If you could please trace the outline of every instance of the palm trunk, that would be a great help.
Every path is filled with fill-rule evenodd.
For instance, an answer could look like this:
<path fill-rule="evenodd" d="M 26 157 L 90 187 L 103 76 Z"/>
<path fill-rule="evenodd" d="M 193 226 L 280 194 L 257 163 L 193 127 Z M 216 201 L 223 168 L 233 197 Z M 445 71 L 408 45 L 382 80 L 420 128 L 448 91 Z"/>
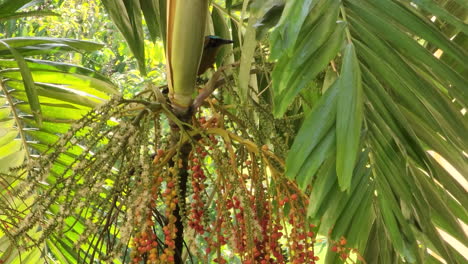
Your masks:
<path fill-rule="evenodd" d="M 192 111 L 193 95 L 196 89 L 196 80 L 203 49 L 206 23 L 209 11 L 208 6 L 209 0 L 193 0 L 189 1 L 175 0 L 168 0 L 167 5 L 167 30 L 166 47 L 167 69 L 167 76 L 169 92 L 169 98 L 173 112 L 179 119 L 185 123 L 191 123 Z M 170 166 L 181 166 L 175 168 L 178 173 L 178 191 L 179 197 L 174 214 L 176 218 L 175 226 L 177 230 L 175 241 L 175 257 L 174 259 L 176 264 L 182 263 L 182 256 L 184 237 L 184 229 L 183 222 L 185 211 L 185 201 L 188 172 L 189 156 L 191 149 L 190 143 L 187 143 L 181 147 L 179 157 L 181 160 L 173 162 Z M 171 124 L 173 146 L 179 142 L 181 134 L 177 126 Z"/>
<path fill-rule="evenodd" d="M 184 241 L 184 228 L 183 221 L 186 217 L 185 212 L 185 204 L 187 188 L 187 182 L 189 175 L 189 157 L 192 147 L 190 143 L 186 143 L 181 146 L 178 158 L 178 161 L 171 161 L 170 167 L 181 166 L 175 169 L 178 171 L 178 202 L 175 209 L 174 214 L 176 219 L 175 226 L 177 230 L 176 236 L 174 240 L 175 244 L 175 254 L 174 258 L 175 264 L 179 264 L 183 263 L 182 255 L 183 251 Z M 181 135 L 179 128 L 173 124 L 171 126 L 172 136 L 172 140 L 171 142 L 173 146 L 178 143 L 180 139 Z M 184 122 L 190 122 L 191 118 L 191 113 L 189 110 L 183 117 L 178 117 Z"/>

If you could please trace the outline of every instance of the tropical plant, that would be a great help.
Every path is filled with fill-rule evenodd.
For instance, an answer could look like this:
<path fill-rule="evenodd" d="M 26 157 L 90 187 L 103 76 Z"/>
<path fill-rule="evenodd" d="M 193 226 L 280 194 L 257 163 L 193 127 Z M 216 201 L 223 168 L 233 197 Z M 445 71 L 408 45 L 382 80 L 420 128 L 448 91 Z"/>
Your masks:
<path fill-rule="evenodd" d="M 43 56 L 73 52 L 89 53 L 102 47 L 95 42 L 40 37 L 0 38 L 0 106 L 0 144 L 1 202 L 0 206 L 1 260 L 7 263 L 29 263 L 48 262 L 71 263 L 111 262 L 182 263 L 313 263 L 318 260 L 317 245 L 321 234 L 329 244 L 324 262 L 411 263 L 464 263 L 466 258 L 447 241 L 449 236 L 467 246 L 466 224 L 467 127 L 466 115 L 468 6 L 464 0 L 332 0 L 260 1 L 102 0 L 103 4 L 133 53 L 141 75 L 148 79 L 144 89 L 130 98 L 121 96 L 112 82 L 98 72 L 75 65 L 37 59 Z M 223 48 L 217 58 L 217 69 L 197 79 L 205 35 L 215 35 L 234 40 L 234 45 Z M 145 30 L 151 41 L 164 43 L 167 65 L 167 85 L 157 86 L 148 76 L 147 54 L 153 54 L 145 37 Z M 34 1 L 0 0 L 0 21 L 32 15 L 53 15 L 48 11 L 33 10 Z"/>

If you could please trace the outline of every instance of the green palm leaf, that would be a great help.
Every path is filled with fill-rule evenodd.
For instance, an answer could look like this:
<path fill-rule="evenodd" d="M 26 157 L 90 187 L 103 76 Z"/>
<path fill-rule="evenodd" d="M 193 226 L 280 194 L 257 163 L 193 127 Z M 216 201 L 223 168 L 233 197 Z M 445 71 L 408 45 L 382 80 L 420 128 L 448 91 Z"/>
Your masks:
<path fill-rule="evenodd" d="M 466 186 L 444 167 L 444 161 L 456 169 L 465 182 L 467 174 L 468 123 L 466 116 L 468 77 L 467 56 L 468 6 L 464 0 L 380 0 L 302 0 L 298 1 L 268 1 L 247 5 L 247 1 L 226 1 L 226 9 L 215 4 L 212 16 L 214 32 L 235 39 L 235 47 L 243 46 L 238 53 L 229 47 L 223 56 L 240 59 L 240 79 L 233 91 L 221 91 L 222 95 L 243 107 L 245 102 L 272 103 L 271 112 L 278 119 L 259 120 L 240 117 L 268 144 L 280 139 L 269 139 L 270 130 L 293 138 L 290 147 L 284 142 L 276 151 L 287 153 L 285 175 L 296 180 L 301 189 L 309 196 L 308 216 L 312 222 L 320 222 L 319 232 L 334 242 L 345 236 L 348 248 L 355 248 L 367 263 L 440 263 L 439 256 L 449 263 L 463 263 L 467 260 L 439 231 L 445 232 L 467 246 L 468 239 L 462 224 L 468 223 Z M 91 52 L 102 46 L 94 42 L 49 38 L 16 38 L 2 40 L 5 44 L 0 46 L 0 75 L 2 95 L 0 99 L 0 174 L 37 154 L 53 154 L 55 149 L 49 147 L 71 128 L 71 124 L 118 92 L 107 78 L 91 70 L 79 66 L 27 58 L 31 56 L 67 52 Z M 90 236 L 93 241 L 84 241 L 77 250 L 76 243 L 85 232 L 93 213 L 117 208 L 111 202 L 115 194 L 104 190 L 88 206 L 62 222 L 70 230 L 61 236 L 52 235 L 28 253 L 20 252 L 5 235 L 0 238 L 1 259 L 14 263 L 25 261 L 35 263 L 49 256 L 63 263 L 74 263 L 78 260 L 98 259 L 108 253 L 103 237 L 108 234 L 110 240 L 120 240 L 119 236 L 112 233 L 112 224 Z M 143 18 L 152 41 L 159 37 L 166 41 L 165 1 L 149 0 L 103 2 L 138 62 L 140 73 L 145 74 L 145 63 Z M 56 158 L 50 169 L 49 185 L 71 175 L 70 166 L 86 153 L 80 146 L 71 146 Z M 28 1 L 10 1 L 0 3 L 0 20 L 23 15 L 19 11 Z M 7 195 L 2 186 L 0 202 L 5 209 L 15 202 L 25 211 L 33 201 Z M 302 117 L 290 130 L 282 130 L 281 122 L 295 115 Z M 63 203 L 51 206 L 50 214 L 58 214 L 64 204 L 70 204 L 69 198 L 58 195 Z M 325 263 L 340 263 L 340 255 L 329 250 Z M 3 186 L 15 187 L 17 183 L 10 177 L 1 180 Z M 119 178 L 110 172 L 109 187 Z M 39 231 L 27 234 L 33 238 L 43 237 Z M 15 213 L 7 212 L 0 220 L 4 222 Z M 252 69 L 256 69 L 255 78 L 250 78 Z M 274 67 L 271 72 L 259 66 Z M 260 64 L 267 56 L 271 62 Z M 235 11 L 243 11 L 240 20 Z M 261 37 L 268 38 L 269 42 L 259 41 Z M 271 33 L 266 33 L 277 22 Z"/>
<path fill-rule="evenodd" d="M 31 204 L 31 200 L 22 200 L 11 195 L 10 191 L 16 190 L 17 182 L 10 174 L 9 169 L 20 166 L 25 159 L 31 160 L 36 153 L 44 153 L 58 139 L 59 135 L 68 131 L 71 125 L 92 109 L 106 102 L 112 94 L 118 94 L 116 87 L 106 78 L 95 71 L 74 65 L 24 58 L 23 56 L 71 51 L 91 51 L 102 46 L 100 44 L 84 41 L 44 38 L 20 38 L 2 40 L 3 43 L 9 43 L 10 50 L 3 50 L 0 56 L 0 84 L 1 88 L 0 109 L 0 173 L 3 173 L 1 193 L 6 198 L 2 204 L 2 208 L 14 207 L 21 211 Z M 63 263 L 74 263 L 77 259 L 72 246 L 63 239 L 55 240 L 51 239 L 37 245 L 29 251 L 21 252 L 8 238 L 3 228 L 11 224 L 10 219 L 14 219 L 14 215 L 1 218 L 2 226 L 2 245 L 1 252 L 3 261 L 11 263 L 37 263 L 55 258 Z M 79 146 L 74 146 L 66 153 L 61 156 L 54 165 L 56 173 L 64 166 L 71 164 L 83 150 Z M 84 231 L 83 225 L 69 223 L 69 227 L 77 234 Z M 41 111 L 41 119 L 31 118 L 38 106 Z M 32 238 L 39 238 L 41 231 L 27 234 Z M 28 91 L 33 86 L 35 92 L 32 96 Z M 14 55 L 13 60 L 11 54 L 7 51 L 13 51 Z M 43 257 L 51 254 L 53 258 Z M 59 42 L 59 48 L 54 47 Z M 6 189 L 11 189 L 7 194 Z"/>
<path fill-rule="evenodd" d="M 466 219 L 466 211 L 462 205 L 466 203 L 466 189 L 436 162 L 430 151 L 440 154 L 463 175 L 467 175 L 465 150 L 467 146 L 467 120 L 461 111 L 466 104 L 468 81 L 465 76 L 467 49 L 451 39 L 420 11 L 420 7 L 459 30 L 454 33 L 462 37 L 467 26 L 461 20 L 443 5 L 432 1 L 414 1 L 416 5 L 410 5 L 403 1 L 362 1 L 348 0 L 342 2 L 340 18 L 348 22 L 345 35 L 350 43 L 347 48 L 331 52 L 328 61 L 337 55 L 334 62 L 341 62 L 341 73 L 338 80 L 330 87 L 305 119 L 288 155 L 286 174 L 295 178 L 304 190 L 310 184 L 314 187 L 310 197 L 309 215 L 315 219 L 321 219 L 321 233 L 326 234 L 332 226 L 331 238 L 336 240 L 345 235 L 348 241 L 347 246 L 356 247 L 369 263 L 390 263 L 400 257 L 409 262 L 423 263 L 428 257 L 426 246 L 450 263 L 463 263 L 463 257 L 447 243 L 437 230 L 442 229 L 466 245 L 468 240 L 459 220 Z M 288 45 L 290 49 L 274 55 L 279 58 L 273 74 L 276 108 L 278 115 L 284 114 L 299 90 L 306 86 L 289 84 L 288 79 L 296 80 L 310 73 L 309 81 L 327 67 L 319 60 L 309 60 L 299 67 L 286 66 L 286 62 L 301 61 L 301 42 L 320 41 L 323 30 L 304 34 L 291 30 L 297 36 L 288 36 L 288 43 L 272 37 L 272 45 Z M 324 12 L 320 7 L 334 1 L 319 1 L 310 11 L 309 16 L 326 18 L 332 11 Z M 361 123 L 360 115 L 354 116 L 354 107 L 363 107 L 363 130 L 355 136 L 344 123 L 360 128 Z M 365 151 L 360 154 L 360 162 L 354 163 L 355 151 L 343 152 L 350 144 L 357 144 Z M 357 100 L 352 88 L 355 82 L 362 82 L 363 101 Z M 321 147 L 327 141 L 326 130 L 335 132 L 338 140 L 325 148 Z M 329 101 L 337 86 L 348 94 L 337 101 Z M 435 57 L 428 46 L 441 50 L 446 61 L 454 61 L 449 65 Z M 313 26 L 301 21 L 302 28 L 320 29 L 322 20 L 312 22 Z M 355 63 L 349 66 L 349 47 L 355 45 Z M 338 255 L 330 251 L 327 262 L 338 261 Z M 343 177 L 343 163 L 355 169 L 353 173 L 346 172 Z M 337 119 L 330 110 L 334 104 L 338 106 Z M 288 27 L 280 24 L 276 30 L 279 34 Z M 292 18 L 284 11 L 282 22 Z M 354 75 L 346 74 L 348 68 Z M 332 29 L 335 25 L 329 24 L 327 28 Z M 338 186 L 347 191 L 342 193 Z M 360 185 L 358 179 L 365 179 Z M 284 95 L 290 93 L 292 98 Z"/>

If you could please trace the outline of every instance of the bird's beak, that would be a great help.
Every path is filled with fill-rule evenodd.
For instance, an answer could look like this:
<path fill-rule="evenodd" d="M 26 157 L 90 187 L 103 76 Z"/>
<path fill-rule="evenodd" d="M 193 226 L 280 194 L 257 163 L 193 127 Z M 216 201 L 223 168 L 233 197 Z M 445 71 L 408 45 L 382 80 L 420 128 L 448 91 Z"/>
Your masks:
<path fill-rule="evenodd" d="M 231 44 L 235 42 L 233 40 L 221 39 L 220 38 L 220 43 L 223 44 Z"/>

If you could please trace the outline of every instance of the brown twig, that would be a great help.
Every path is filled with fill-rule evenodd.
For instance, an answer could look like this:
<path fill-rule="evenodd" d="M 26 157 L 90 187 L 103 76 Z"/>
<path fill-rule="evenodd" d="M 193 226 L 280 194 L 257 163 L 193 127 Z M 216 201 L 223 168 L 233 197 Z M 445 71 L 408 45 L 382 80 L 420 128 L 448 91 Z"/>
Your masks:
<path fill-rule="evenodd" d="M 229 68 L 229 67 L 236 66 L 240 63 L 234 63 L 220 68 L 217 72 L 214 73 L 212 77 L 205 86 L 195 99 L 193 103 L 192 104 L 192 108 L 193 112 L 201 106 L 205 100 L 207 98 L 219 87 L 223 86 L 226 82 L 226 79 L 221 77 L 222 72 Z M 253 69 L 249 73 L 254 74 L 261 72 L 257 69 Z"/>
<path fill-rule="evenodd" d="M 192 105 L 192 109 L 195 110 L 199 108 L 203 103 L 205 99 L 209 97 L 214 91 L 217 88 L 225 84 L 225 80 L 223 77 L 221 80 L 221 76 L 224 71 L 233 67 L 239 65 L 239 63 L 233 63 L 235 64 L 231 64 L 220 67 L 213 75 L 204 88 L 195 99 Z"/>

